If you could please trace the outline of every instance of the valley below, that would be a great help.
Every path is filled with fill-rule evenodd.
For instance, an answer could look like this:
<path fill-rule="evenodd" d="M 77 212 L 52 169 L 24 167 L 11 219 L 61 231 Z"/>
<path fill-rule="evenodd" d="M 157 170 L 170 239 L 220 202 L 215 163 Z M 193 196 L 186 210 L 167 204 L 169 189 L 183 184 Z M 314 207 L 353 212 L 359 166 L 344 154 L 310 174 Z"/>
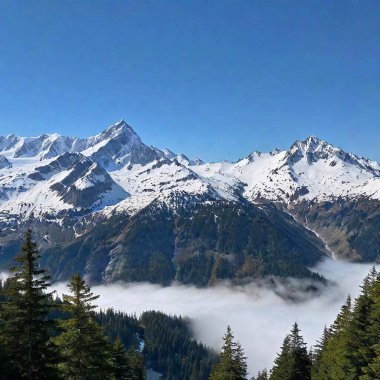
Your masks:
<path fill-rule="evenodd" d="M 332 323 L 349 293 L 354 298 L 359 294 L 360 284 L 371 268 L 372 264 L 352 263 L 327 259 L 312 268 L 330 281 L 328 285 L 314 284 L 319 290 L 311 292 L 306 290 L 312 283 L 308 280 L 292 279 L 288 281 L 271 283 L 259 281 L 242 286 L 236 286 L 226 283 L 205 289 L 201 289 L 193 286 L 175 285 L 167 287 L 146 283 L 118 283 L 95 286 L 91 289 L 100 296 L 97 303 L 101 309 L 111 308 L 138 315 L 148 310 L 161 311 L 169 315 L 189 317 L 195 339 L 219 351 L 226 326 L 230 325 L 245 351 L 249 370 L 252 376 L 265 367 L 270 368 L 285 336 L 294 322 L 298 323 L 309 349 L 320 337 L 324 328 Z M 65 283 L 56 283 L 53 287 L 59 295 L 68 291 Z"/>

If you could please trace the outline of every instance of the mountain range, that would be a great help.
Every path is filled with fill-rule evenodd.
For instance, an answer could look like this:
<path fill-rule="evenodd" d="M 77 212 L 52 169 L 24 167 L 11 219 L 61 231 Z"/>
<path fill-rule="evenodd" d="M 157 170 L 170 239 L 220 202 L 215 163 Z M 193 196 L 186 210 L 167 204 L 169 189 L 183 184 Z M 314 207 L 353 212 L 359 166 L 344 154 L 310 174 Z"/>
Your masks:
<path fill-rule="evenodd" d="M 165 284 L 175 281 L 205 286 L 221 280 L 246 281 L 267 275 L 306 277 L 318 276 L 309 269 L 324 257 L 361 261 L 379 261 L 380 215 L 380 163 L 344 151 L 314 136 L 294 143 L 288 150 L 274 150 L 268 153 L 255 152 L 235 162 L 208 163 L 144 144 L 136 132 L 123 119 L 95 136 L 83 139 L 55 134 L 32 137 L 0 136 L 0 267 L 7 269 L 20 245 L 22 233 L 28 227 L 33 229 L 42 253 L 42 262 L 49 270 L 54 280 L 65 280 L 74 272 L 84 273 L 91 282 L 132 281 L 147 281 Z"/>

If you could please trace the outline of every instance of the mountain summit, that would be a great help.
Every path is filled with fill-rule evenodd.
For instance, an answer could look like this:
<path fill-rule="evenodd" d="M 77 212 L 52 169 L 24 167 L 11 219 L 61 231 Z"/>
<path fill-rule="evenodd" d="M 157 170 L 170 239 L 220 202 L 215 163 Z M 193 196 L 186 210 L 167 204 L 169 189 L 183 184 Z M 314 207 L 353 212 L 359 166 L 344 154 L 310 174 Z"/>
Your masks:
<path fill-rule="evenodd" d="M 274 150 L 268 153 L 254 152 L 247 157 L 234 162 L 207 163 L 144 144 L 136 132 L 122 119 L 97 135 L 87 138 L 66 137 L 56 134 L 27 137 L 11 135 L 0 138 L 0 242 L 7 253 L 0 262 L 12 252 L 18 238 L 14 234 L 15 228 L 33 223 L 47 250 L 54 250 L 55 244 L 67 244 L 68 254 L 78 249 L 69 245 L 98 240 L 108 230 L 97 256 L 77 261 L 86 264 L 79 270 L 91 273 L 94 280 L 133 279 L 135 275 L 124 276 L 139 260 L 131 262 L 130 251 L 149 257 L 163 244 L 154 265 L 165 265 L 168 271 L 166 279 L 173 279 L 174 272 L 185 282 L 193 282 L 190 267 L 195 266 L 195 253 L 207 250 L 207 274 L 203 274 L 206 282 L 213 281 L 211 276 L 245 276 L 267 272 L 269 244 L 286 246 L 285 256 L 293 252 L 304 274 L 305 267 L 324 255 L 361 260 L 377 260 L 380 255 L 376 246 L 377 233 L 367 231 L 378 231 L 380 224 L 380 164 L 344 151 L 314 136 L 296 142 L 287 150 Z M 295 271 L 294 267 L 287 269 L 280 249 L 274 253 L 281 268 L 272 269 L 270 274 Z M 52 269 L 57 272 L 56 278 L 61 278 L 65 270 L 52 264 Z M 240 269 L 238 275 L 230 266 L 233 261 Z M 276 242 L 269 243 L 268 236 L 276 236 Z M 246 245 L 239 249 L 238 237 Z M 190 272 L 176 272 L 185 266 Z M 155 225 L 158 230 L 154 232 L 148 228 Z M 137 243 L 141 233 L 145 238 Z M 124 238 L 118 235 L 122 228 Z M 98 231 L 102 224 L 105 230 Z"/>

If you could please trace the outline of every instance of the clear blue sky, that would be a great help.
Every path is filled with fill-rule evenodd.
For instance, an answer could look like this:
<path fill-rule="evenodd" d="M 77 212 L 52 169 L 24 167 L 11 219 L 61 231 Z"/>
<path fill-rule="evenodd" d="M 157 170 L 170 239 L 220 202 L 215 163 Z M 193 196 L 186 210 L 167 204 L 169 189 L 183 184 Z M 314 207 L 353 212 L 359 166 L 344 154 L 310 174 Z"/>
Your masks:
<path fill-rule="evenodd" d="M 28 135 L 56 132 L 63 134 L 84 136 L 96 134 L 110 124 L 122 118 L 132 125 L 146 143 L 209 160 L 236 159 L 254 150 L 269 150 L 275 147 L 286 148 L 295 140 L 314 134 L 348 150 L 380 161 L 380 0 L 257 0 L 203 0 L 105 1 L 95 0 L 0 0 L 0 135 L 12 133 Z"/>

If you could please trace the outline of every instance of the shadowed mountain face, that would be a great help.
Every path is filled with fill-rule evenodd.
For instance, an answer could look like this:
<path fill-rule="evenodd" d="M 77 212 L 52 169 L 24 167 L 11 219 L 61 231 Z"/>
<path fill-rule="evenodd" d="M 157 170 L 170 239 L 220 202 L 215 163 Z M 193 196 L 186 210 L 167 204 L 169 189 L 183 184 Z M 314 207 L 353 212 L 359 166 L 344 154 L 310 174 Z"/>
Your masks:
<path fill-rule="evenodd" d="M 327 254 L 339 258 L 370 261 L 379 260 L 378 237 L 380 214 L 380 164 L 348 153 L 315 137 L 296 142 L 286 151 L 275 150 L 269 153 L 255 152 L 237 162 L 205 163 L 168 150 L 146 146 L 130 126 L 121 120 L 98 135 L 84 139 L 53 134 L 29 138 L 14 136 L 0 137 L 0 266 L 8 267 L 20 243 L 20 235 L 26 227 L 32 226 L 40 243 L 44 262 L 55 279 L 67 279 L 73 271 L 85 274 L 94 282 L 123 280 L 132 281 L 148 281 L 167 284 L 174 280 L 204 286 L 225 279 L 242 282 L 265 275 L 308 277 L 313 276 L 308 268 Z"/>
<path fill-rule="evenodd" d="M 10 168 L 11 166 L 10 162 L 5 157 L 0 155 L 0 170 L 6 168 Z"/>
<path fill-rule="evenodd" d="M 90 282 L 137 281 L 148 281 L 166 285 L 175 280 L 183 283 L 203 286 L 214 284 L 220 280 L 231 280 L 238 283 L 268 275 L 303 277 L 315 277 L 308 268 L 313 265 L 328 254 L 325 247 L 315 235 L 303 227 L 288 215 L 268 205 L 261 209 L 251 204 L 242 205 L 235 203 L 218 201 L 210 203 L 198 203 L 194 206 L 180 207 L 176 211 L 161 202 L 154 202 L 133 216 L 117 214 L 88 227 L 81 236 L 61 238 L 60 243 L 43 242 L 42 247 L 43 256 L 41 264 L 48 268 L 54 280 L 67 280 L 74 271 L 86 274 Z M 12 256 L 3 255 L 3 266 Z M 11 252 L 12 244 L 7 249 Z"/>
<path fill-rule="evenodd" d="M 364 197 L 349 200 L 341 198 L 333 201 L 317 202 L 303 202 L 295 205 L 292 211 L 300 223 L 315 231 L 317 231 L 327 244 L 337 258 L 348 259 L 359 261 L 374 262 L 379 260 L 380 254 L 380 202 L 376 200 Z"/>

